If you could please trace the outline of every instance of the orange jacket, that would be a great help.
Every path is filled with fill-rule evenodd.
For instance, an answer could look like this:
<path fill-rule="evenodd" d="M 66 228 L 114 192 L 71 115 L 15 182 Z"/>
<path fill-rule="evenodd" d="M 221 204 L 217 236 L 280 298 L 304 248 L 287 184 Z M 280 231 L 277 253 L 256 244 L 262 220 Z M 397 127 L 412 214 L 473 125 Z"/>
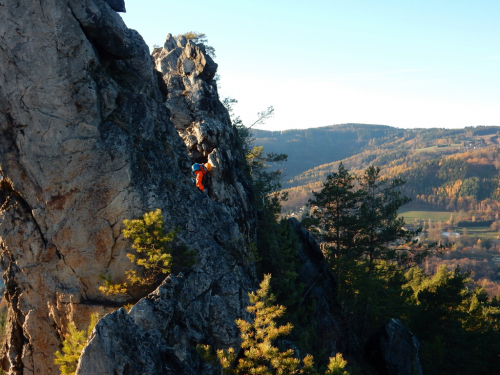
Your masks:
<path fill-rule="evenodd" d="M 200 167 L 201 168 L 193 173 L 196 175 L 196 185 L 203 193 L 205 190 L 205 189 L 202 183 L 202 182 L 204 175 L 209 171 L 205 168 L 204 164 L 201 164 Z"/>

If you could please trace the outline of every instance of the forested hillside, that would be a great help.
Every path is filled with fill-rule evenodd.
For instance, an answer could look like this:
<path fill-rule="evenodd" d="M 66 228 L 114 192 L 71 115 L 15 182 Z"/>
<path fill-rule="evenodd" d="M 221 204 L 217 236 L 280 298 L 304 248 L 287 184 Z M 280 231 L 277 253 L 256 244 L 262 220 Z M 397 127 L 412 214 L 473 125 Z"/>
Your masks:
<path fill-rule="evenodd" d="M 340 160 L 357 154 L 369 147 L 373 146 L 373 142 L 388 142 L 396 137 L 403 137 L 408 131 L 382 125 L 352 124 L 344 124 L 318 128 L 275 131 L 253 130 L 256 145 L 263 146 L 267 152 L 284 153 L 289 155 L 289 161 L 285 167 L 285 175 L 289 178 L 323 164 Z"/>
<path fill-rule="evenodd" d="M 337 170 L 341 162 L 354 175 L 361 177 L 368 166 L 380 166 L 382 178 L 401 178 L 406 182 L 401 188 L 403 194 L 411 198 L 411 202 L 403 207 L 400 212 L 409 227 L 424 227 L 420 240 L 428 242 L 453 242 L 453 248 L 440 257 L 430 257 L 423 266 L 430 275 L 436 272 L 441 264 L 460 265 L 463 271 L 472 271 L 474 280 L 485 287 L 491 296 L 499 294 L 500 275 L 496 257 L 500 250 L 500 197 L 499 176 L 500 162 L 499 141 L 500 127 L 479 126 L 462 129 L 419 129 L 405 130 L 380 126 L 348 124 L 308 130 L 309 138 L 305 136 L 307 130 L 273 133 L 273 142 L 263 143 L 264 132 L 256 132 L 256 143 L 265 144 L 268 152 L 288 152 L 290 156 L 283 183 L 284 191 L 288 192 L 288 200 L 282 203 L 284 216 L 301 217 L 311 209 L 305 205 L 313 196 L 312 192 L 321 190 L 328 175 Z M 336 161 L 322 163 L 301 173 L 293 174 L 289 171 L 303 168 L 314 147 L 319 151 L 312 160 L 322 157 L 352 154 Z M 328 154 L 328 139 L 336 139 L 331 144 L 333 149 Z M 274 148 L 280 139 L 282 148 Z M 286 144 L 295 144 L 294 150 Z"/>
<path fill-rule="evenodd" d="M 412 204 L 429 205 L 449 210 L 468 210 L 476 208 L 481 201 L 498 198 L 498 174 L 497 169 L 500 165 L 498 148 L 499 142 L 500 127 L 489 127 L 481 126 L 462 129 L 399 129 L 386 126 L 358 124 L 347 124 L 320 128 L 279 132 L 255 131 L 255 144 L 263 145 L 267 152 L 280 152 L 289 154 L 289 160 L 285 168 L 283 186 L 289 193 L 289 200 L 283 204 L 284 212 L 297 212 L 311 196 L 311 191 L 320 187 L 326 176 L 336 169 L 340 161 L 349 169 L 358 174 L 370 165 L 376 165 L 381 167 L 383 175 L 387 177 L 401 177 L 405 180 L 404 193 L 412 198 Z"/>

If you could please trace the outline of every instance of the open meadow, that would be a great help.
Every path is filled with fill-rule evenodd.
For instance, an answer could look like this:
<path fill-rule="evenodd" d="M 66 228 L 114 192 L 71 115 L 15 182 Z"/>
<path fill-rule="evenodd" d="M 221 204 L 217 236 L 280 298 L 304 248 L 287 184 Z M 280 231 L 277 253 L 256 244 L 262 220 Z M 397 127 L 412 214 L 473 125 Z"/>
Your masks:
<path fill-rule="evenodd" d="M 433 223 L 441 221 L 443 230 L 444 231 L 448 229 L 463 235 L 465 230 L 465 234 L 472 238 L 484 240 L 485 239 L 496 240 L 499 233 L 493 230 L 488 226 L 474 226 L 472 222 L 471 225 L 453 225 L 453 228 L 449 228 L 449 221 L 452 216 L 455 218 L 458 216 L 458 212 L 446 211 L 420 210 L 400 210 L 399 216 L 403 217 L 406 224 L 413 224 L 418 221 L 420 225 L 424 222 L 428 224 L 429 220 Z"/>
<path fill-rule="evenodd" d="M 424 221 L 428 222 L 430 218 L 432 222 L 440 221 L 445 222 L 449 220 L 450 216 L 454 212 L 444 211 L 435 211 L 413 210 L 401 210 L 398 215 L 404 217 L 406 223 L 409 224 L 413 223 L 415 220 L 420 221 Z"/>

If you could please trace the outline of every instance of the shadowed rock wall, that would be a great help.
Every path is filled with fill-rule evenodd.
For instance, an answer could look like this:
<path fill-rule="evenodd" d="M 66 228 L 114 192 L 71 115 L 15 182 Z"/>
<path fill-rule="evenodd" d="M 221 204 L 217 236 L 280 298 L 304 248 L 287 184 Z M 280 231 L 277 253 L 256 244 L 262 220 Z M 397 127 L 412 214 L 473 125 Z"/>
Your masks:
<path fill-rule="evenodd" d="M 368 341 L 365 348 L 365 358 L 377 371 L 381 375 L 422 375 L 422 371 L 419 359 L 418 351 L 420 344 L 417 338 L 397 319 L 390 319 L 390 321 L 383 325 Z"/>
<path fill-rule="evenodd" d="M 199 133 L 203 152 L 196 154 L 183 140 L 170 119 L 173 115 L 168 100 L 175 88 L 166 86 L 163 76 L 156 71 L 147 46 L 138 33 L 127 28 L 116 12 L 123 2 L 98 0 L 52 0 L 36 1 L 0 0 L 0 164 L 2 179 L 0 194 L 0 250 L 9 309 L 7 331 L 8 340 L 2 354 L 2 367 L 10 374 L 57 374 L 53 353 L 59 349 L 69 320 L 84 330 L 92 311 L 109 312 L 126 303 L 124 296 L 112 298 L 99 293 L 100 274 L 111 274 L 118 283 L 131 264 L 125 256 L 131 245 L 121 235 L 122 222 L 157 208 L 162 208 L 167 230 L 180 225 L 179 241 L 198 251 L 197 263 L 189 274 L 171 278 L 168 285 L 180 285 L 172 290 L 179 304 L 172 307 L 175 311 L 188 311 L 193 317 L 183 330 L 170 321 L 162 325 L 161 332 L 167 339 L 168 353 L 180 359 L 192 349 L 193 338 L 210 340 L 218 346 L 237 345 L 239 341 L 234 320 L 245 315 L 248 290 L 255 286 L 253 268 L 244 262 L 247 245 L 254 240 L 255 220 L 247 183 L 237 170 L 234 150 L 235 134 L 225 111 L 212 90 L 208 100 L 197 97 L 211 118 L 194 114 L 190 132 Z M 211 183 L 211 199 L 203 198 L 192 183 L 190 167 L 193 160 L 210 161 L 215 165 Z M 189 58 L 196 65 L 202 53 L 200 47 L 186 43 L 178 76 L 186 75 L 190 68 Z M 130 318 L 148 328 L 139 316 L 141 310 L 134 308 Z M 140 304 L 154 306 L 154 294 Z M 206 123 L 215 123 L 218 134 L 214 136 Z M 200 74 L 200 79 L 211 80 L 210 74 Z M 108 317 L 121 317 L 122 309 Z"/>

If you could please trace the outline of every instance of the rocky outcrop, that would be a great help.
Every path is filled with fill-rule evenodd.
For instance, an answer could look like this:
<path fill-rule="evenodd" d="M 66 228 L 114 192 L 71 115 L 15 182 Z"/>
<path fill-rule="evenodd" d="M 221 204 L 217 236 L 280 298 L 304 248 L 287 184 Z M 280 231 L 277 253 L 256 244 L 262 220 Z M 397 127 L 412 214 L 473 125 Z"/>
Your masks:
<path fill-rule="evenodd" d="M 240 342 L 237 328 L 225 323 L 227 317 L 235 313 L 229 310 L 237 311 L 247 318 L 243 312 L 248 302 L 230 276 L 231 270 L 225 269 L 226 274 L 214 282 L 211 276 L 202 270 L 196 270 L 188 277 L 181 275 L 170 277 L 153 293 L 136 304 L 128 315 L 123 308 L 107 316 L 98 323 L 93 332 L 90 340 L 81 357 L 77 374 L 106 374 L 125 373 L 130 375 L 147 373 L 171 375 L 184 374 L 220 374 L 220 369 L 202 360 L 196 350 L 198 344 L 207 343 L 215 347 L 238 347 Z M 239 296 L 239 301 L 235 300 L 234 296 Z M 234 301 L 230 305 L 225 301 Z"/>
<path fill-rule="evenodd" d="M 109 5 L 112 9 L 118 12 L 126 12 L 125 3 L 125 1 L 123 0 L 105 0 Z"/>
<path fill-rule="evenodd" d="M 196 44 L 182 36 L 177 41 L 169 33 L 162 49 L 155 49 L 153 56 L 155 60 L 156 69 L 162 74 L 164 80 L 168 87 L 168 95 L 166 103 L 171 112 L 171 120 L 185 143 L 194 161 L 201 161 L 209 155 L 211 151 L 219 145 L 234 143 L 235 131 L 228 131 L 229 118 L 218 98 L 216 81 L 214 79 L 218 65 L 206 53 L 203 44 Z"/>
<path fill-rule="evenodd" d="M 422 369 L 419 361 L 418 350 L 420 345 L 417 338 L 397 319 L 392 319 L 372 336 L 366 345 L 365 352 L 365 358 L 370 362 L 380 375 L 422 375 Z"/>
<path fill-rule="evenodd" d="M 213 257 L 208 261 L 218 263 L 213 265 L 204 263 L 190 272 L 188 277 L 182 274 L 167 278 L 157 290 L 139 301 L 127 315 L 123 308 L 101 319 L 92 333 L 91 338 L 81 357 L 77 374 L 81 375 L 125 373 L 130 375 L 147 373 L 152 374 L 220 374 L 220 369 L 200 360 L 195 347 L 201 343 L 209 344 L 213 347 L 239 347 L 239 330 L 225 323 L 226 317 L 232 313 L 228 309 L 237 311 L 246 319 L 252 319 L 245 312 L 248 301 L 228 276 L 233 274 L 219 257 Z M 333 316 L 332 296 L 335 288 L 335 281 L 316 242 L 309 232 L 303 229 L 296 219 L 291 219 L 290 223 L 298 235 L 301 246 L 299 252 L 301 267 L 299 281 L 309 287 L 303 298 L 306 304 L 313 299 L 316 308 L 311 319 L 316 322 L 315 328 L 319 341 L 318 346 L 329 353 L 335 353 L 335 320 Z M 222 271 L 222 277 L 211 273 L 215 270 Z M 234 295 L 239 295 L 239 301 L 235 303 Z M 296 347 L 290 342 L 292 348 L 299 354 Z M 229 306 L 226 301 L 232 301 Z"/>
<path fill-rule="evenodd" d="M 244 178 L 236 176 L 240 171 L 235 162 L 235 155 L 238 151 L 234 147 L 237 137 L 236 129 L 232 127 L 228 112 L 219 100 L 215 78 L 217 65 L 206 52 L 203 44 L 196 44 L 182 36 L 176 41 L 169 33 L 163 47 L 154 50 L 153 55 L 157 71 L 161 73 L 163 79 L 168 88 L 166 104 L 171 113 L 170 119 L 186 146 L 192 162 L 201 162 L 208 161 L 215 167 L 210 174 L 211 180 L 210 196 L 214 199 L 223 202 L 229 207 L 237 208 L 242 206 L 233 202 L 247 201 L 241 197 L 248 187 L 241 184 Z M 235 211 L 231 213 L 235 217 L 244 217 L 244 213 Z M 224 183 L 227 179 L 232 180 L 231 184 Z M 250 207 L 244 207 L 246 211 Z"/>
<path fill-rule="evenodd" d="M 57 374 L 53 354 L 59 348 L 69 321 L 74 321 L 80 329 L 85 329 L 91 312 L 98 311 L 103 315 L 127 302 L 126 297 L 109 298 L 98 291 L 100 274 L 113 274 L 114 281 L 121 282 L 130 263 L 125 255 L 131 246 L 121 233 L 124 221 L 160 207 L 164 215 L 166 230 L 180 225 L 179 242 L 198 252 L 196 264 L 190 272 L 170 278 L 156 291 L 134 307 L 128 316 L 120 309 L 98 324 L 92 346 L 86 351 L 98 350 L 103 363 L 116 353 L 117 344 L 131 339 L 126 330 L 115 332 L 116 342 L 105 341 L 100 333 L 111 335 L 109 328 L 121 321 L 133 322 L 137 340 L 143 335 L 163 335 L 157 346 L 147 347 L 136 340 L 133 353 L 164 353 L 169 363 L 187 363 L 183 371 L 198 371 L 200 364 L 189 360 L 195 341 L 205 341 L 220 347 L 239 344 L 234 320 L 246 314 L 247 292 L 256 285 L 252 266 L 245 261 L 248 244 L 254 240 L 255 218 L 247 182 L 238 170 L 235 154 L 235 135 L 212 81 L 216 66 L 205 54 L 202 47 L 183 40 L 173 47 L 171 36 L 156 60 L 166 64 L 159 74 L 147 47 L 138 33 L 127 28 L 115 10 L 121 10 L 119 1 L 89 0 L 48 0 L 41 1 L 0 0 L 0 164 L 2 179 L 0 193 L 0 249 L 9 310 L 7 332 L 8 340 L 2 354 L 2 367 L 10 374 Z M 208 160 L 213 164 L 210 200 L 198 192 L 191 182 L 191 162 Z M 157 320 L 142 319 L 140 314 L 148 309 L 156 314 Z M 81 374 L 92 371 L 82 362 Z M 155 362 L 155 366 L 166 366 L 165 362 Z"/>

